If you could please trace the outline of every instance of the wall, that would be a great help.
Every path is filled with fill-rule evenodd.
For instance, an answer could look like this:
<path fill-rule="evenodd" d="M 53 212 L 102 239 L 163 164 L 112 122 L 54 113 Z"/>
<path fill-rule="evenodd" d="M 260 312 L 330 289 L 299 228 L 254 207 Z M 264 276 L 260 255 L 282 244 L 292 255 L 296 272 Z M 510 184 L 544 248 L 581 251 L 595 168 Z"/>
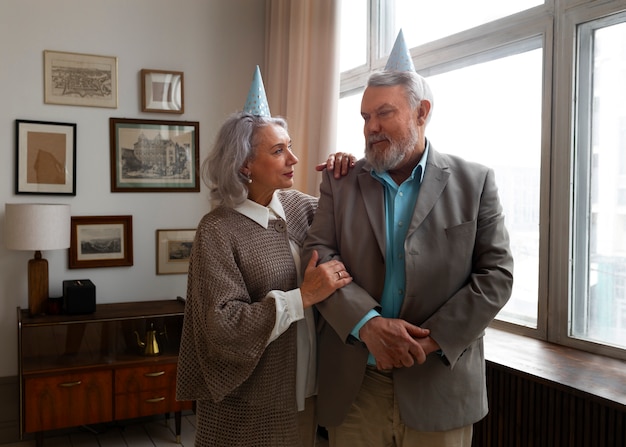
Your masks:
<path fill-rule="evenodd" d="M 0 6 L 0 234 L 4 232 L 4 203 L 30 202 L 69 203 L 75 216 L 132 214 L 133 218 L 134 262 L 132 267 L 85 269 L 67 269 L 68 255 L 65 250 L 43 252 L 49 262 L 50 296 L 60 296 L 62 280 L 90 278 L 96 286 L 98 303 L 171 298 L 185 294 L 186 275 L 155 275 L 155 229 L 194 228 L 200 218 L 208 209 L 208 195 L 204 184 L 200 193 L 110 193 L 109 143 L 108 126 L 110 117 L 199 121 L 201 160 L 206 155 L 218 127 L 227 115 L 243 106 L 255 65 L 263 63 L 265 2 L 257 0 L 2 0 Z M 15 195 L 15 119 L 77 123 L 77 196 Z M 113 56 L 118 57 L 118 109 L 52 105 L 43 103 L 43 50 L 50 50 Z M 0 235 L 0 350 L 0 378 L 17 375 L 16 306 L 27 307 L 27 263 L 33 253 L 6 250 Z M 141 113 L 138 72 L 143 68 L 184 71 L 185 113 L 181 115 Z"/>

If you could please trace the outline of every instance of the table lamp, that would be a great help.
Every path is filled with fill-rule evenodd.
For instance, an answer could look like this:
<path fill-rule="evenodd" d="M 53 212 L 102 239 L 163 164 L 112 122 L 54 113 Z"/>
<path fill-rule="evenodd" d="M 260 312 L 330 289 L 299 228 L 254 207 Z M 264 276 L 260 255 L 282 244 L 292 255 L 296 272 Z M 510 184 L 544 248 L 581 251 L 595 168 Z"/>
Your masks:
<path fill-rule="evenodd" d="M 69 205 L 61 204 L 49 204 L 33 203 L 13 204 L 5 203 L 5 245 L 7 249 L 18 250 L 29 250 L 34 251 L 34 258 L 28 261 L 28 296 L 29 314 L 33 316 L 45 313 L 49 293 L 48 270 L 48 261 L 42 257 L 41 251 L 47 250 L 66 249 L 70 247 L 71 214 Z"/>

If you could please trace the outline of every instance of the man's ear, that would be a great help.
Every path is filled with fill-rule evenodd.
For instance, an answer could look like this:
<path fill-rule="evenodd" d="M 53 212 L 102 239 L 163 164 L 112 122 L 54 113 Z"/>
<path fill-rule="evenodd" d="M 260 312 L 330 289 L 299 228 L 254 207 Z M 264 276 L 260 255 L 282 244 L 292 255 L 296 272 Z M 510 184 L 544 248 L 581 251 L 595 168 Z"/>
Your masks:
<path fill-rule="evenodd" d="M 417 110 L 417 122 L 420 126 L 425 124 L 431 109 L 431 104 L 429 100 L 421 100 L 420 105 Z"/>

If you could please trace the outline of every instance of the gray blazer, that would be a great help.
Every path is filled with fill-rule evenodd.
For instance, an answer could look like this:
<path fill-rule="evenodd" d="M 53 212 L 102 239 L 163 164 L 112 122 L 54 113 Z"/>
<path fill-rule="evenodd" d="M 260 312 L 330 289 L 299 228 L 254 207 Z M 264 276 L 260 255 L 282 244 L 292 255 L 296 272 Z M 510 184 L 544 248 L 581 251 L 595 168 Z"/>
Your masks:
<path fill-rule="evenodd" d="M 487 167 L 435 151 L 431 146 L 422 184 L 405 242 L 406 270 L 406 293 L 399 318 L 431 330 L 431 335 L 441 346 L 446 361 L 433 352 L 422 365 L 393 370 L 394 384 L 403 422 L 418 431 L 443 431 L 471 424 L 487 415 L 483 338 L 484 330 L 510 297 L 513 283 L 513 261 L 493 171 Z M 335 257 L 342 260 L 355 281 L 316 306 L 321 314 L 319 329 L 319 370 L 318 413 L 320 426 L 336 426 L 342 422 L 358 392 L 365 372 L 368 352 L 364 344 L 350 335 L 352 329 L 368 311 L 378 307 L 385 278 L 385 227 L 383 186 L 370 175 L 371 166 L 361 159 L 346 177 L 336 180 L 326 170 L 323 175 L 319 206 L 305 243 L 303 261 L 308 261 L 312 250 L 317 249 L 323 262 Z"/>

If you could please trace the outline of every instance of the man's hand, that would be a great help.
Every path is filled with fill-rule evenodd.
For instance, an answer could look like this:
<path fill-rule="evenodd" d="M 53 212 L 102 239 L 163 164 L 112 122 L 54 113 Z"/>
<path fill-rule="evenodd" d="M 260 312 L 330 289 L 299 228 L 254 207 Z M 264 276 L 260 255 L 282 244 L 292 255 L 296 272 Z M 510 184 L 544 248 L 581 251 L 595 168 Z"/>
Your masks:
<path fill-rule="evenodd" d="M 355 165 L 356 161 L 356 157 L 350 153 L 338 152 L 330 155 L 325 163 L 321 163 L 315 166 L 316 171 L 322 171 L 325 169 L 332 171 L 335 178 L 338 179 L 342 176 L 346 176 L 349 171 Z"/>
<path fill-rule="evenodd" d="M 389 370 L 393 368 L 410 367 L 416 363 L 421 364 L 425 362 L 427 354 L 419 341 L 429 336 L 430 331 L 411 324 L 403 320 L 380 317 L 374 317 L 361 328 L 359 334 L 360 338 L 366 345 L 375 358 L 378 370 Z"/>

